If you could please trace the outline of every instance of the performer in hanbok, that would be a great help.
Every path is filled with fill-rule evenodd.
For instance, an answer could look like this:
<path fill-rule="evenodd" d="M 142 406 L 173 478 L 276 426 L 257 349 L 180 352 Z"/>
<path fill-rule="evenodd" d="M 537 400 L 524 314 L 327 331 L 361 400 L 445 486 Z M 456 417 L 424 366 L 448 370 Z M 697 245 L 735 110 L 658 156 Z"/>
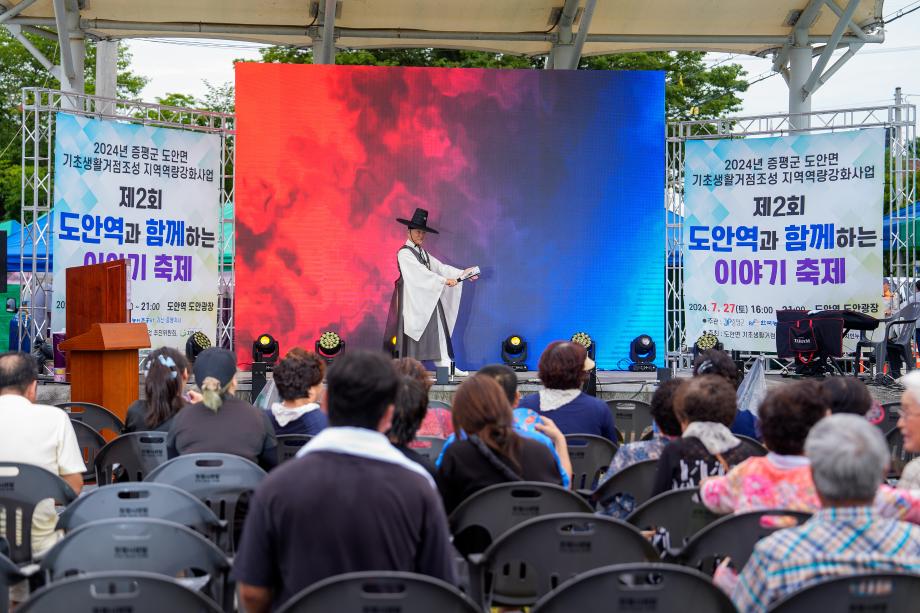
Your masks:
<path fill-rule="evenodd" d="M 388 320 L 386 346 L 400 357 L 411 357 L 421 361 L 433 361 L 436 366 L 453 366 L 454 356 L 451 338 L 457 319 L 462 293 L 462 280 L 476 280 L 479 268 L 473 267 L 462 270 L 445 264 L 429 254 L 423 246 L 427 233 L 438 234 L 438 230 L 428 227 L 428 211 L 417 207 L 411 220 L 397 218 L 398 222 L 408 226 L 408 241 L 396 252 L 400 275 L 395 287 Z M 456 369 L 455 374 L 467 374 Z"/>

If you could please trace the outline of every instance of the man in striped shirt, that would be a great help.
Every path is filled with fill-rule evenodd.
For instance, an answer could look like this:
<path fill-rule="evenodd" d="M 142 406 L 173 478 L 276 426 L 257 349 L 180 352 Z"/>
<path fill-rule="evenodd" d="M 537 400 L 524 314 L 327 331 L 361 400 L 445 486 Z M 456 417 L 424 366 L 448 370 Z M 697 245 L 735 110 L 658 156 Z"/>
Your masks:
<path fill-rule="evenodd" d="M 731 591 L 733 601 L 741 613 L 766 611 L 770 605 L 790 594 L 824 579 L 848 575 L 882 572 L 920 573 L 920 526 L 881 517 L 873 509 L 873 500 L 891 459 L 881 432 L 863 418 L 855 415 L 839 414 L 825 418 L 813 427 L 806 441 L 805 452 L 811 462 L 813 480 L 823 507 L 801 526 L 779 531 L 759 542 Z M 727 585 L 717 577 L 717 584 Z"/>

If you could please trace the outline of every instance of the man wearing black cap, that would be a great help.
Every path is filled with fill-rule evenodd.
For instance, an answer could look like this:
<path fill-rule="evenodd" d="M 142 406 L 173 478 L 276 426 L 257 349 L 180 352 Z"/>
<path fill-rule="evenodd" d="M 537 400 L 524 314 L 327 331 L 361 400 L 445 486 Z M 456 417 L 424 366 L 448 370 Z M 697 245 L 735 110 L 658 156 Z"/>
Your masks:
<path fill-rule="evenodd" d="M 450 338 L 456 322 L 462 293 L 461 280 L 476 280 L 479 268 L 473 267 L 463 270 L 444 264 L 429 254 L 422 246 L 428 232 L 438 235 L 438 231 L 428 226 L 428 211 L 417 207 L 411 220 L 397 218 L 398 222 L 408 226 L 408 241 L 398 250 L 397 258 L 400 271 L 391 305 L 391 314 L 396 313 L 395 326 L 388 325 L 387 341 L 392 343 L 392 336 L 396 339 L 395 349 L 401 357 L 411 357 L 421 361 L 430 360 L 437 366 L 451 366 L 455 358 Z"/>

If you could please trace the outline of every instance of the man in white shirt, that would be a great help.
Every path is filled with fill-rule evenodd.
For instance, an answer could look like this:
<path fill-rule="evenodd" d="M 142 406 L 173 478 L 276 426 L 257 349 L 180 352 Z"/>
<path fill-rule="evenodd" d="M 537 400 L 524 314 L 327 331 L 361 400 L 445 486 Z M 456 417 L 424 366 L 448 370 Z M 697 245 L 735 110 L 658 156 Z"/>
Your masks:
<path fill-rule="evenodd" d="M 388 339 L 395 336 L 397 344 L 394 348 L 400 357 L 411 357 L 421 361 L 433 361 L 436 366 L 450 366 L 454 359 L 451 337 L 458 316 L 462 289 L 458 279 L 475 280 L 474 268 L 460 269 L 444 264 L 429 254 L 422 245 L 428 233 L 438 234 L 438 230 L 428 227 L 428 211 L 417 207 L 411 220 L 397 218 L 398 222 L 408 226 L 408 241 L 398 250 L 397 257 L 400 272 L 391 312 L 395 304 L 398 321 L 395 332 L 388 324 Z"/>
<path fill-rule="evenodd" d="M 37 385 L 37 370 L 34 358 L 22 352 L 0 352 L 0 461 L 23 463 L 38 466 L 62 477 L 78 495 L 82 487 L 82 474 L 86 469 L 73 427 L 66 412 L 53 406 L 35 404 Z M 55 531 L 57 520 L 53 501 L 48 498 L 35 507 L 32 525 L 32 545 L 33 555 L 47 551 L 60 537 Z"/>

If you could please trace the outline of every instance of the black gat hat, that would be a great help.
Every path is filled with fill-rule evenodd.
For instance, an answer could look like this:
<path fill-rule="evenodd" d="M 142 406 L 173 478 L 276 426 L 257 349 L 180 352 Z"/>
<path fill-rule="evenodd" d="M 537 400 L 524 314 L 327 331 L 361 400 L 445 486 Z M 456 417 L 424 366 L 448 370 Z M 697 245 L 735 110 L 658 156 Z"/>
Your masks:
<path fill-rule="evenodd" d="M 408 226 L 410 230 L 413 229 L 418 229 L 435 234 L 439 234 L 440 233 L 436 230 L 427 226 L 428 216 L 428 211 L 421 208 L 416 208 L 411 220 L 407 220 L 402 218 L 397 218 L 396 221 Z"/>

